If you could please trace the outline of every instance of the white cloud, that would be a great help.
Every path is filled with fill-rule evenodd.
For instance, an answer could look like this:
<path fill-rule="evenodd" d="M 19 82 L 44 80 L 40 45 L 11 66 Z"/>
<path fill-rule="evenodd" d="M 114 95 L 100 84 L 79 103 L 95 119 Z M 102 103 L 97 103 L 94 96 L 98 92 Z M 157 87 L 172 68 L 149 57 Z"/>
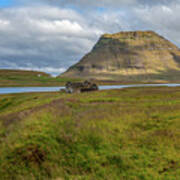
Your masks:
<path fill-rule="evenodd" d="M 166 6 L 162 6 L 162 10 L 167 13 L 173 13 L 172 9 L 170 9 L 170 8 Z"/>
<path fill-rule="evenodd" d="M 65 33 L 74 34 L 83 32 L 83 28 L 76 22 L 71 22 L 68 20 L 61 20 L 63 21 L 56 20 L 51 22 L 49 21 L 44 20 L 42 21 L 36 21 L 37 26 L 43 31 L 45 32 L 54 33 Z"/>
<path fill-rule="evenodd" d="M 148 7 L 144 9 L 136 9 L 135 12 L 136 17 L 139 19 L 139 23 L 144 24 L 144 26 L 148 27 L 151 29 L 155 30 L 169 39 L 178 45 L 180 45 L 180 33 L 179 35 L 180 28 L 180 24 L 178 23 L 180 19 L 180 3 L 178 4 L 171 3 L 168 7 L 163 5 L 159 5 L 155 7 Z"/>
<path fill-rule="evenodd" d="M 10 22 L 6 20 L 1 20 L 0 18 L 0 27 L 9 25 L 10 23 Z"/>

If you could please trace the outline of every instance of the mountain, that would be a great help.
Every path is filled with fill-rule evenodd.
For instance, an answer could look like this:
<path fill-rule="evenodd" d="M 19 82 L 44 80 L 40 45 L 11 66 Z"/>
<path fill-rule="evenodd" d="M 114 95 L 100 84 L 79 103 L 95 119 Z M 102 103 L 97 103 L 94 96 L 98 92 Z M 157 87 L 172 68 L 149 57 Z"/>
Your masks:
<path fill-rule="evenodd" d="M 61 75 L 63 77 L 69 77 L 91 79 L 103 80 L 124 81 L 139 81 L 150 82 L 158 81 L 156 82 L 178 81 L 180 78 L 180 51 L 178 47 L 163 37 L 152 31 L 136 31 L 132 32 L 121 32 L 114 34 L 106 34 L 102 35 L 97 43 L 93 48 L 91 52 L 86 55 L 76 64 L 69 68 L 66 72 Z"/>

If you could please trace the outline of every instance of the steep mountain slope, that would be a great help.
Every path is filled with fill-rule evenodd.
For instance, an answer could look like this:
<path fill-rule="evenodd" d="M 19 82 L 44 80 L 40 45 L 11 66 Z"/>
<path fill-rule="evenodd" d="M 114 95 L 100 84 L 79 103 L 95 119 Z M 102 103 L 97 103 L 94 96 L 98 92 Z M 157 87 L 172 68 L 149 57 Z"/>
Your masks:
<path fill-rule="evenodd" d="M 122 32 L 114 34 L 104 34 L 93 48 L 91 52 L 84 56 L 80 62 L 69 68 L 62 76 L 69 77 L 80 77 L 98 79 L 104 80 L 133 81 L 148 81 L 169 80 L 173 81 L 178 80 L 178 77 L 180 77 L 180 51 L 177 46 L 172 43 L 156 33 L 152 31 L 138 31 L 134 32 Z"/>

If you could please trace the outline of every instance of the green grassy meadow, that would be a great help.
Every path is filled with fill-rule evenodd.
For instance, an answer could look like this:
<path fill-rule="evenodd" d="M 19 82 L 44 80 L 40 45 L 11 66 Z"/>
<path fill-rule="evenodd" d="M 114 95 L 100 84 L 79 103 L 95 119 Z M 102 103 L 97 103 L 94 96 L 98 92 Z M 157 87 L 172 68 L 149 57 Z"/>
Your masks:
<path fill-rule="evenodd" d="M 176 180 L 180 179 L 180 88 L 156 87 L 145 87 L 143 88 L 133 88 L 118 90 L 101 91 L 78 94 L 68 94 L 60 92 L 46 93 L 31 93 L 4 95 L 0 95 L 0 179 L 5 180 L 42 180 L 50 179 L 57 180 L 120 180 Z"/>
<path fill-rule="evenodd" d="M 83 77 L 79 78 L 73 78 L 61 76 L 53 77 L 47 73 L 34 71 L 14 70 L 4 70 L 0 69 L 0 87 L 35 87 L 64 86 L 68 81 L 73 82 L 81 82 L 85 80 L 87 79 Z M 111 80 L 97 80 L 95 76 L 91 81 L 98 84 L 99 85 L 111 85 L 118 84 L 116 85 L 125 84 L 141 84 L 162 83 L 180 83 L 179 79 L 180 75 L 179 71 L 170 71 L 165 74 L 160 74 L 162 73 L 155 75 L 151 74 L 147 75 L 140 74 L 142 75 L 135 75 L 131 76 L 125 75 L 113 76 L 109 79 L 113 79 Z"/>
<path fill-rule="evenodd" d="M 81 79 L 76 79 L 61 77 L 53 77 L 48 74 L 42 72 L 32 71 L 14 70 L 1 70 L 0 68 L 0 87 L 25 87 L 42 86 L 40 87 L 49 86 L 61 86 L 65 84 L 66 82 L 70 81 L 75 82 L 80 80 Z"/>

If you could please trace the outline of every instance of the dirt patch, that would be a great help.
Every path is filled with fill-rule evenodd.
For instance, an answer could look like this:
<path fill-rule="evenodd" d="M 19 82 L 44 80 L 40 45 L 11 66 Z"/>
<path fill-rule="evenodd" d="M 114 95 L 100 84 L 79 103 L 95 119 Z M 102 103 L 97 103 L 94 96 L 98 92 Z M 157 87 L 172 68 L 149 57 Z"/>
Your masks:
<path fill-rule="evenodd" d="M 178 163 L 173 160 L 172 160 L 168 163 L 167 167 L 164 167 L 161 171 L 160 169 L 159 174 L 162 174 L 166 172 L 171 170 L 175 170 L 179 168 Z"/>
<path fill-rule="evenodd" d="M 36 145 L 29 145 L 28 147 L 16 149 L 16 151 L 14 153 L 21 158 L 21 160 L 27 163 L 32 163 L 40 165 L 44 162 L 46 158 L 46 154 L 47 154 L 44 150 L 43 148 L 39 147 Z"/>

